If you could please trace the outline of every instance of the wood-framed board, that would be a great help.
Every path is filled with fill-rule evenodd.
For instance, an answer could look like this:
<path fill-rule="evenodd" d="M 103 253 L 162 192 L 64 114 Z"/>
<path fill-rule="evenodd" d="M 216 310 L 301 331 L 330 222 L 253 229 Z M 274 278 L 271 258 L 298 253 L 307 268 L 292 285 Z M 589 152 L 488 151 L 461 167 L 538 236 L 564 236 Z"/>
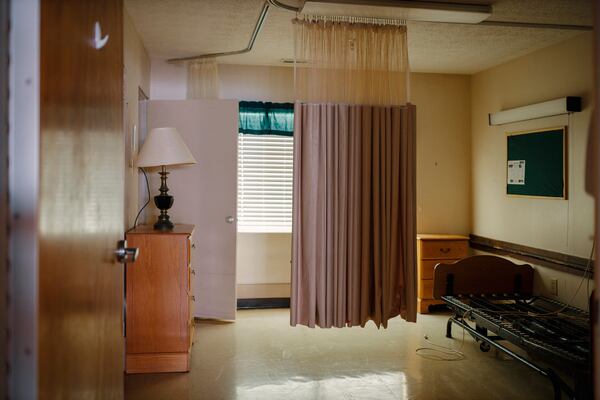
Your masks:
<path fill-rule="evenodd" d="M 506 194 L 512 196 L 528 196 L 559 199 L 567 199 L 567 181 L 566 177 L 567 155 L 567 126 L 561 126 L 542 129 L 507 133 Z"/>

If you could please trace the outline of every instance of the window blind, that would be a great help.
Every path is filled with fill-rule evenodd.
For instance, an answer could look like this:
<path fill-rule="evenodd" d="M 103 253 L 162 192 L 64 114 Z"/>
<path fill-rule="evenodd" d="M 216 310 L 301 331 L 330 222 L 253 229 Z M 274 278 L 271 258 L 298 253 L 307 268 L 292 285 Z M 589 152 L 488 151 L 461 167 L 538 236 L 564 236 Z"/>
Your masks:
<path fill-rule="evenodd" d="M 260 135 L 240 134 L 238 140 L 238 232 L 291 232 L 292 214 L 293 153 L 293 136 Z"/>

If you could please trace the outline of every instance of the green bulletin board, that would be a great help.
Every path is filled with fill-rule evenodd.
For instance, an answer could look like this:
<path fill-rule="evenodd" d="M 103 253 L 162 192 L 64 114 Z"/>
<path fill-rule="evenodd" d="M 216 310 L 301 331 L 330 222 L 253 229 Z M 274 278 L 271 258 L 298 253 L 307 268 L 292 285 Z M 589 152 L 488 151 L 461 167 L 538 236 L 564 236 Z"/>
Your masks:
<path fill-rule="evenodd" d="M 566 127 L 558 127 L 535 131 L 507 133 L 507 195 L 533 196 L 566 199 L 566 194 L 565 151 L 566 145 Z"/>

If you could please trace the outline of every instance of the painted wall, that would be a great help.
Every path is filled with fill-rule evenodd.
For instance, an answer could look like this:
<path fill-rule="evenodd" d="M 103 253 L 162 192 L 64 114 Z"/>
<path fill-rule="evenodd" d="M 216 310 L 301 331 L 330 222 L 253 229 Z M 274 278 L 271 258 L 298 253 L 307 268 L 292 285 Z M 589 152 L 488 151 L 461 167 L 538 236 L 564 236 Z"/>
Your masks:
<path fill-rule="evenodd" d="M 220 97 L 228 99 L 249 100 L 279 102 L 294 102 L 293 67 L 245 66 L 224 64 L 219 66 L 219 81 Z"/>
<path fill-rule="evenodd" d="M 184 64 L 170 64 L 163 60 L 151 59 L 151 67 L 150 98 L 153 100 L 182 100 L 186 99 L 187 70 Z"/>
<path fill-rule="evenodd" d="M 237 233 L 237 292 L 238 298 L 256 298 L 269 297 L 274 298 L 289 297 L 290 293 L 291 265 L 291 233 Z"/>
<path fill-rule="evenodd" d="M 468 233 L 470 224 L 470 178 L 470 77 L 462 75 L 412 74 L 412 102 L 417 105 L 417 199 L 418 205 L 417 224 L 419 232 L 446 233 Z M 289 295 L 291 247 L 291 234 L 240 233 L 237 237 L 237 266 L 238 298 L 273 297 L 285 297 Z M 278 67 L 219 65 L 219 80 L 220 98 L 228 99 L 293 102 L 293 69 L 289 67 Z M 152 59 L 151 99 L 184 99 L 186 95 L 186 84 L 187 74 L 184 67 Z"/>
<path fill-rule="evenodd" d="M 586 148 L 590 123 L 593 81 L 592 56 L 592 33 L 585 33 L 575 38 L 474 75 L 471 81 L 471 108 L 472 234 L 587 258 L 590 254 L 594 229 L 594 199 L 584 191 Z M 568 126 L 568 154 L 567 158 L 568 200 L 508 197 L 505 193 L 506 177 L 506 132 L 560 126 Z M 488 113 L 561 97 L 569 95 L 583 97 L 583 111 L 570 116 L 559 116 L 493 127 L 488 126 Z M 549 295 L 549 279 L 556 276 L 559 280 L 559 298 L 569 301 L 573 287 L 577 287 L 581 279 L 572 275 L 560 273 L 538 266 L 536 276 L 536 291 Z M 585 291 L 580 291 L 575 301 L 579 304 L 585 303 Z"/>
<path fill-rule="evenodd" d="M 132 227 L 138 210 L 139 203 L 138 178 L 139 172 L 134 166 L 135 156 L 138 151 L 138 128 L 138 95 L 140 87 L 146 96 L 150 96 L 150 60 L 147 53 L 128 13 L 124 9 L 124 94 L 125 98 L 124 111 L 124 125 L 125 133 L 124 137 L 126 154 L 125 155 L 125 229 Z"/>
<path fill-rule="evenodd" d="M 417 232 L 422 233 L 445 233 L 468 234 L 470 227 L 470 77 L 464 75 L 430 74 L 414 73 L 412 77 L 411 88 L 411 101 L 417 106 Z"/>
<path fill-rule="evenodd" d="M 250 100 L 280 102 L 293 102 L 293 69 L 288 67 L 253 66 L 221 64 L 218 66 L 219 78 L 219 98 L 224 99 Z M 152 100 L 181 100 L 186 99 L 187 69 L 183 64 L 170 64 L 163 60 L 153 59 L 151 63 L 151 84 Z"/>

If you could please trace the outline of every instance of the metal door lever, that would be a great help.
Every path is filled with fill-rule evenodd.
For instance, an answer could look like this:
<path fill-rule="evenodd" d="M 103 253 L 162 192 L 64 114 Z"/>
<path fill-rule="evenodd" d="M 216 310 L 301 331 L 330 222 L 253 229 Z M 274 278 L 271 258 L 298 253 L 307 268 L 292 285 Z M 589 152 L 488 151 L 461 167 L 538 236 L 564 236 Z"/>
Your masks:
<path fill-rule="evenodd" d="M 127 248 L 127 240 L 118 240 L 117 250 L 115 252 L 116 257 L 118 262 L 123 263 L 133 263 L 137 258 L 139 254 L 139 248 Z"/>

